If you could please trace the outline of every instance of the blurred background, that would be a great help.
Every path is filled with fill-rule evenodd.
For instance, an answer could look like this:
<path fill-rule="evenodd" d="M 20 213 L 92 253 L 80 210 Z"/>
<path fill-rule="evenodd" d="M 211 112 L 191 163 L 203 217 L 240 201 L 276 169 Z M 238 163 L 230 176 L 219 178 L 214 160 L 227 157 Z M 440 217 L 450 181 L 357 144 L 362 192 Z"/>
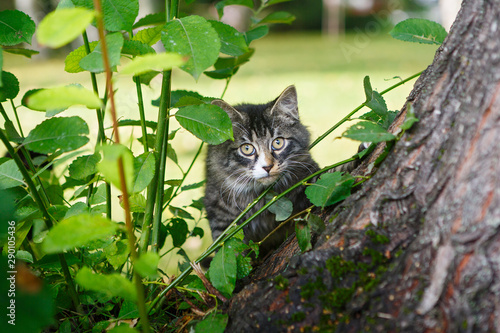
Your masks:
<path fill-rule="evenodd" d="M 309 128 L 313 140 L 364 101 L 363 77 L 369 75 L 374 89 L 380 91 L 426 68 L 432 61 L 438 46 L 408 43 L 394 40 L 387 33 L 397 22 L 410 17 L 426 18 L 441 23 L 448 31 L 461 4 L 458 0 L 297 0 L 275 5 L 272 9 L 291 12 L 297 18 L 291 25 L 273 25 L 269 35 L 252 43 L 255 54 L 232 79 L 224 98 L 229 103 L 265 103 L 275 98 L 288 86 L 293 84 L 297 87 L 301 120 Z M 80 83 L 91 90 L 90 76 L 86 73 L 72 74 L 64 72 L 64 57 L 73 49 L 82 44 L 80 40 L 63 49 L 51 50 L 40 47 L 34 39 L 30 48 L 38 49 L 41 53 L 29 58 L 4 53 L 3 69 L 14 74 L 20 80 L 21 92 L 15 102 L 20 105 L 23 94 L 29 89 L 50 87 L 72 83 Z M 345 126 L 333 133 L 311 151 L 321 167 L 352 156 L 356 152 L 358 143 L 345 139 L 336 139 L 343 133 Z M 173 89 L 194 90 L 205 96 L 221 97 L 225 86 L 225 80 L 213 80 L 203 75 L 197 82 L 190 76 L 179 70 L 173 73 Z M 134 84 L 130 79 L 117 75 L 115 79 L 118 99 L 118 116 L 123 119 L 139 119 Z M 37 22 L 57 6 L 57 0 L 0 0 L 0 10 L 17 8 L 27 13 Z M 173 142 L 181 165 L 186 169 L 199 145 L 199 140 L 181 129 Z M 248 8 L 240 6 L 225 7 L 223 21 L 245 31 L 249 15 Z M 199 0 L 190 5 L 181 7 L 181 13 L 199 15 L 212 19 L 218 18 L 213 1 Z M 159 97 L 161 79 L 158 75 L 149 86 L 143 87 L 147 118 L 156 120 L 157 110 L 150 101 Z M 94 111 L 75 107 L 65 111 L 64 115 L 78 115 L 88 122 L 93 140 L 82 154 L 93 150 L 97 133 L 97 124 Z M 384 96 L 390 110 L 400 110 L 413 86 L 412 81 Z M 44 120 L 45 114 L 19 107 L 19 111 L 24 134 Z M 141 9 L 138 18 L 162 10 L 165 1 L 151 0 L 139 0 Z M 210 242 L 210 236 L 201 241 L 191 240 L 184 247 L 192 259 Z M 136 138 L 141 136 L 139 129 L 123 128 L 122 138 L 129 138 L 128 144 L 142 152 Z M 186 183 L 195 183 L 204 179 L 204 165 L 200 160 Z M 195 193 L 189 192 L 179 198 L 175 205 L 182 206 L 203 195 L 202 189 Z M 163 263 L 171 272 L 177 265 L 176 256 L 166 256 Z M 175 165 L 167 165 L 167 175 L 170 179 L 178 177 L 182 174 Z M 68 172 L 64 166 L 55 171 L 62 175 Z M 209 236 L 208 223 L 203 219 L 201 223 Z M 104 75 L 100 75 L 101 91 L 104 91 Z M 88 34 L 97 38 L 91 27 Z M 6 105 L 6 109 L 13 116 L 12 110 Z M 171 128 L 179 127 L 174 121 Z M 122 64 L 128 61 L 122 57 Z M 107 125 L 112 126 L 108 117 Z"/>

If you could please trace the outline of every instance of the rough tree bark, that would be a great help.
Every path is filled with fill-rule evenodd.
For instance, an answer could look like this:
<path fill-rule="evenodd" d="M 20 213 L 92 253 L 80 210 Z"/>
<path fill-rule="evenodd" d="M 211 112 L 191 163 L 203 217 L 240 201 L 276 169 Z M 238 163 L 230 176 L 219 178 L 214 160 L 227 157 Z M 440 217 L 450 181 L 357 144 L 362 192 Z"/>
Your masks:
<path fill-rule="evenodd" d="M 228 304 L 229 322 L 226 332 L 336 331 L 341 332 L 491 332 L 500 331 L 500 4 L 498 0 L 465 0 L 447 39 L 437 52 L 433 63 L 420 77 L 408 99 L 420 121 L 404 134 L 371 179 L 363 184 L 359 190 L 332 211 L 323 213 L 328 227 L 318 238 L 312 251 L 300 255 L 294 240 L 290 240 L 272 257 L 262 265 Z M 403 120 L 407 110 L 404 106 L 394 125 L 394 130 Z M 382 149 L 378 149 L 359 171 L 363 172 Z"/>

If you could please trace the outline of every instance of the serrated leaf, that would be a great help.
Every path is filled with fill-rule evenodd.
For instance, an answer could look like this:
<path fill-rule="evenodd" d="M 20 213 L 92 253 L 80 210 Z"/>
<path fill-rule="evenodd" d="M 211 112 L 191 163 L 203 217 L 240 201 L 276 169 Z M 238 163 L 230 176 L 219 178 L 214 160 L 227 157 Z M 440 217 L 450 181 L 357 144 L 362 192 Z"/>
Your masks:
<path fill-rule="evenodd" d="M 70 177 L 76 179 L 83 180 L 89 176 L 97 172 L 97 164 L 100 160 L 100 154 L 93 154 L 91 155 L 87 155 L 81 156 L 76 159 L 71 163 L 69 167 L 69 171 Z"/>
<path fill-rule="evenodd" d="M 397 112 L 393 111 L 388 111 L 384 114 L 378 114 L 374 112 L 376 111 L 371 111 L 367 113 L 366 113 L 361 116 L 360 115 L 360 119 L 368 120 L 372 122 L 374 122 L 381 126 L 385 129 L 388 129 L 394 120 L 397 114 Z"/>
<path fill-rule="evenodd" d="M 228 140 L 233 140 L 232 124 L 226 112 L 217 106 L 209 104 L 203 104 L 201 105 L 193 105 L 180 108 L 175 116 L 180 125 L 202 140 L 210 144 L 216 145 L 224 142 Z"/>
<path fill-rule="evenodd" d="M 129 196 L 129 208 L 132 213 L 144 213 L 146 208 L 146 198 L 140 193 L 135 193 Z M 123 208 L 125 207 L 121 204 L 123 203 L 122 200 L 120 203 Z"/>
<path fill-rule="evenodd" d="M 81 59 L 79 63 L 80 67 L 84 69 L 93 73 L 99 73 L 104 72 L 104 67 L 101 42 L 100 41 L 92 52 Z M 108 54 L 109 62 L 110 66 L 114 67 L 120 64 L 121 51 L 124 41 L 123 35 L 118 32 L 106 35 L 106 42 Z"/>
<path fill-rule="evenodd" d="M 81 46 L 74 50 L 68 54 L 65 60 L 65 71 L 69 73 L 77 73 L 85 71 L 80 65 L 80 60 L 88 55 L 86 50 L 85 45 L 81 45 Z M 98 41 L 94 41 L 89 44 L 90 53 L 95 49 L 99 42 Z"/>
<path fill-rule="evenodd" d="M 57 48 L 65 45 L 72 41 L 80 35 L 94 19 L 94 11 L 79 7 L 73 8 L 65 8 L 54 11 L 45 16 L 39 25 L 36 33 L 38 41 L 42 44 L 53 48 Z"/>
<path fill-rule="evenodd" d="M 218 57 L 221 45 L 219 37 L 217 33 L 210 23 L 205 19 L 199 16 L 193 15 L 179 19 L 176 19 L 166 24 L 165 29 L 162 33 L 161 39 L 166 51 L 180 54 L 181 56 L 190 58 L 181 68 L 190 74 L 197 80 L 203 71 L 214 64 Z"/>
<path fill-rule="evenodd" d="M 305 252 L 311 249 L 312 249 L 311 238 L 311 232 L 309 227 L 303 220 L 299 219 L 295 221 L 295 232 L 299 247 L 303 253 L 304 252 Z"/>
<path fill-rule="evenodd" d="M 120 72 L 121 74 L 130 75 L 134 75 L 134 76 L 142 74 L 152 70 L 161 71 L 172 69 L 173 67 L 177 67 L 181 66 L 186 62 L 181 55 L 174 53 L 160 53 L 158 54 L 149 54 L 137 57 L 123 67 Z"/>
<path fill-rule="evenodd" d="M 2 85 L 0 88 L 0 102 L 4 102 L 8 99 L 14 99 L 18 94 L 20 89 L 19 86 L 19 82 L 16 76 L 10 72 L 2 71 L 1 74 L 1 79 Z"/>
<path fill-rule="evenodd" d="M 230 296 L 235 288 L 237 273 L 237 266 L 236 255 L 233 249 L 226 247 L 228 246 L 223 245 L 212 259 L 208 273 L 208 277 L 213 286 L 223 294 L 226 296 Z"/>
<path fill-rule="evenodd" d="M 220 1 L 215 4 L 215 7 L 217 10 L 220 19 L 223 15 L 223 11 L 225 6 L 232 5 L 238 5 L 245 6 L 249 8 L 253 9 L 254 5 L 253 1 L 251 0 L 222 0 L 224 1 Z"/>
<path fill-rule="evenodd" d="M 343 200 L 351 194 L 351 188 L 355 181 L 353 177 L 348 174 L 344 174 L 341 172 L 336 172 L 332 173 L 324 173 L 316 183 L 312 184 L 306 188 L 305 192 L 307 197 L 315 206 L 324 207 L 334 204 Z"/>
<path fill-rule="evenodd" d="M 5 10 L 0 12 L 0 45 L 7 46 L 13 46 L 24 42 L 30 44 L 36 28 L 35 23 L 27 14 L 17 10 Z"/>
<path fill-rule="evenodd" d="M 76 116 L 71 117 L 58 117 L 47 119 L 33 129 L 23 143 L 29 150 L 43 154 L 51 154 L 57 151 L 62 152 L 66 152 L 78 149 L 87 143 L 90 139 L 86 136 L 90 133 L 87 125 L 84 120 Z"/>
<path fill-rule="evenodd" d="M 269 28 L 267 25 L 263 25 L 257 27 L 250 30 L 245 33 L 245 37 L 247 42 L 247 44 L 249 44 L 253 41 L 264 37 L 269 33 Z"/>
<path fill-rule="evenodd" d="M 106 184 L 103 183 L 97 187 L 97 189 L 91 197 L 90 202 L 91 205 L 94 205 L 105 202 L 107 201 L 106 188 Z"/>
<path fill-rule="evenodd" d="M 397 138 L 392 134 L 386 131 L 384 128 L 377 124 L 367 121 L 362 121 L 347 129 L 342 135 L 344 137 L 363 142 L 369 142 L 376 143 L 380 142 L 391 141 Z"/>
<path fill-rule="evenodd" d="M 125 146 L 118 144 L 114 144 L 112 145 L 105 145 L 100 147 L 103 153 L 103 159 L 98 163 L 97 168 L 103 175 L 107 181 L 119 189 L 121 189 L 121 183 L 119 169 L 119 160 L 122 160 L 127 189 L 133 189 L 134 169 L 134 157 L 131 151 Z"/>
<path fill-rule="evenodd" d="M 430 20 L 415 18 L 410 18 L 398 23 L 389 33 L 393 38 L 404 41 L 426 44 L 434 44 L 438 45 L 442 44 L 447 35 L 446 30 L 439 24 Z"/>
<path fill-rule="evenodd" d="M 132 40 L 135 41 L 139 41 L 143 43 L 151 46 L 157 43 L 161 38 L 161 33 L 163 29 L 163 25 L 158 26 L 144 29 L 143 29 L 139 31 L 133 36 Z M 164 19 L 163 22 L 165 22 Z"/>
<path fill-rule="evenodd" d="M 23 186 L 25 185 L 22 174 L 16 164 L 14 160 L 10 160 L 5 162 L 0 165 L 0 190 L 1 190 L 18 186 Z"/>
<path fill-rule="evenodd" d="M 173 242 L 173 246 L 176 247 L 181 247 L 185 242 L 187 238 L 187 236 L 189 232 L 187 224 L 183 219 L 177 218 L 175 218 L 167 225 L 169 234 L 172 236 Z"/>
<path fill-rule="evenodd" d="M 102 107 L 102 100 L 92 91 L 79 86 L 72 85 L 68 86 L 42 89 L 31 94 L 25 99 L 27 107 L 34 110 L 43 111 L 59 109 L 66 109 L 71 106 L 76 105 L 83 105 L 91 109 L 97 109 Z"/>
<path fill-rule="evenodd" d="M 42 244 L 43 250 L 47 253 L 58 253 L 86 245 L 93 241 L 105 238 L 114 234 L 118 228 L 118 224 L 106 218 L 96 215 L 82 214 L 80 215 L 73 216 L 61 221 L 52 228 L 49 231 Z"/>
<path fill-rule="evenodd" d="M 372 91 L 372 96 L 370 100 L 371 101 L 366 102 L 366 106 L 370 108 L 372 110 L 379 115 L 383 115 L 387 113 L 388 111 L 386 103 L 382 95 L 376 91 Z"/>
<path fill-rule="evenodd" d="M 277 11 L 269 14 L 258 23 L 263 24 L 291 24 L 296 18 L 295 16 L 288 12 L 281 11 Z"/>
<path fill-rule="evenodd" d="M 103 12 L 105 29 L 114 32 L 123 30 L 126 31 L 130 31 L 138 14 L 139 8 L 138 0 L 102 0 L 102 8 Z M 72 0 L 76 6 L 90 9 L 94 9 L 93 0 Z"/>
<path fill-rule="evenodd" d="M 151 152 L 146 152 L 134 158 L 134 185 L 130 192 L 140 192 L 146 188 L 154 177 L 155 167 L 155 155 Z"/>
<path fill-rule="evenodd" d="M 131 301 L 137 301 L 137 296 L 133 283 L 120 274 L 118 273 L 114 273 L 106 275 L 102 274 L 94 274 L 88 267 L 84 266 L 78 272 L 75 277 L 76 282 L 85 289 L 99 292 L 111 297 L 119 297 Z"/>
<path fill-rule="evenodd" d="M 293 210 L 293 203 L 288 198 L 284 197 L 283 197 L 271 205 L 268 209 L 271 213 L 275 214 L 275 220 L 278 221 L 285 221 L 292 214 Z"/>
<path fill-rule="evenodd" d="M 244 35 L 237 30 L 231 26 L 218 21 L 210 20 L 209 22 L 219 35 L 221 44 L 220 52 L 228 55 L 235 56 L 239 56 L 244 54 L 249 51 Z"/>

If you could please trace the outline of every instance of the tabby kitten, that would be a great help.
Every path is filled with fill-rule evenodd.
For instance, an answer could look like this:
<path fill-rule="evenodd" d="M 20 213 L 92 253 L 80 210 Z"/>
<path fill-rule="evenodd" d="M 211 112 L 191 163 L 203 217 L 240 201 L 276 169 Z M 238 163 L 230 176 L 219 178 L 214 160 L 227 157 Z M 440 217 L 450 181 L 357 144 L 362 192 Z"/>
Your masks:
<path fill-rule="evenodd" d="M 206 174 L 207 178 L 205 198 L 205 205 L 214 241 L 227 226 L 269 185 L 279 178 L 273 189 L 276 193 L 280 193 L 295 183 L 319 169 L 308 150 L 310 134 L 299 120 L 296 89 L 291 85 L 275 100 L 263 105 L 243 104 L 234 107 L 221 100 L 211 102 L 226 111 L 232 121 L 234 142 L 229 140 L 219 145 L 211 145 L 208 149 L 206 164 Z M 281 223 L 276 221 L 274 214 L 266 210 L 244 228 L 245 240 L 260 241 Z M 261 257 L 279 246 L 293 231 L 293 223 L 287 223 L 260 246 Z M 304 187 L 299 187 L 287 195 L 293 204 L 295 213 L 307 208 L 308 202 L 304 193 Z M 245 218 L 250 216 L 264 205 L 261 200 L 248 214 Z"/>

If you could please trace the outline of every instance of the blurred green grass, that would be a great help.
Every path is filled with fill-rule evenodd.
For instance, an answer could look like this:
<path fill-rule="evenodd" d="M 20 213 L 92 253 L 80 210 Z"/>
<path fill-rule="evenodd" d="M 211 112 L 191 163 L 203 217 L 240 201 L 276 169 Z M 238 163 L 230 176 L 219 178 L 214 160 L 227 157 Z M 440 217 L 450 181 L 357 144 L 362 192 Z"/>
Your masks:
<path fill-rule="evenodd" d="M 381 91 L 404 78 L 423 70 L 431 63 L 437 47 L 395 41 L 385 33 L 369 37 L 359 33 L 337 38 L 328 37 L 317 34 L 275 34 L 254 42 L 255 54 L 249 63 L 244 65 L 232 80 L 223 99 L 233 104 L 242 102 L 265 103 L 275 98 L 289 85 L 293 84 L 297 87 L 300 113 L 303 122 L 310 130 L 312 139 L 316 138 L 364 101 L 363 81 L 364 75 L 369 75 L 374 89 Z M 64 72 L 64 59 L 59 58 L 43 61 L 34 61 L 5 54 L 4 69 L 16 75 L 21 83 L 21 92 L 16 101 L 17 106 L 23 94 L 29 89 L 49 87 L 78 82 L 91 89 L 90 79 L 87 73 L 71 74 Z M 335 139 L 345 130 L 344 125 L 314 148 L 312 154 L 321 166 L 328 165 L 349 157 L 356 152 L 358 143 L 344 139 Z M 215 81 L 203 76 L 197 83 L 188 74 L 176 70 L 173 75 L 173 89 L 195 90 L 205 96 L 220 97 L 224 89 L 225 81 Z M 129 78 L 117 75 L 116 80 L 118 114 L 120 118 L 138 119 L 135 87 Z M 200 142 L 182 129 L 174 140 L 173 145 L 177 152 L 181 166 L 186 170 Z M 159 97 L 161 79 L 157 76 L 149 87 L 143 87 L 147 119 L 156 120 L 157 109 L 151 106 L 150 100 Z M 400 110 L 413 85 L 413 81 L 385 95 L 389 110 Z M 25 134 L 44 119 L 44 114 L 20 108 L 19 113 Z M 97 132 L 95 113 L 91 110 L 73 107 L 62 115 L 79 115 L 89 123 L 94 143 Z M 205 237 L 201 242 L 197 239 L 189 240 L 184 248 L 192 260 L 210 243 L 210 237 Z M 136 155 L 142 152 L 142 147 L 131 138 L 140 136 L 140 129 L 122 128 L 122 138 L 130 138 L 128 144 L 134 147 Z M 203 195 L 202 190 L 183 193 L 173 204 L 180 206 L 188 204 Z M 187 179 L 187 185 L 204 179 L 202 156 Z M 174 273 L 178 256 L 167 255 L 161 263 L 168 272 Z M 181 174 L 175 165 L 170 163 L 167 168 L 167 178 L 179 178 Z M 208 223 L 204 220 L 201 225 L 209 236 Z M 172 117 L 171 128 L 179 127 Z M 106 118 L 106 126 L 111 127 L 110 118 Z M 101 74 L 99 86 L 104 87 Z M 5 106 L 11 116 L 10 106 Z M 121 219 L 119 212 L 114 218 Z M 66 172 L 64 167 L 57 172 Z M 89 152 L 94 145 L 88 145 Z"/>

